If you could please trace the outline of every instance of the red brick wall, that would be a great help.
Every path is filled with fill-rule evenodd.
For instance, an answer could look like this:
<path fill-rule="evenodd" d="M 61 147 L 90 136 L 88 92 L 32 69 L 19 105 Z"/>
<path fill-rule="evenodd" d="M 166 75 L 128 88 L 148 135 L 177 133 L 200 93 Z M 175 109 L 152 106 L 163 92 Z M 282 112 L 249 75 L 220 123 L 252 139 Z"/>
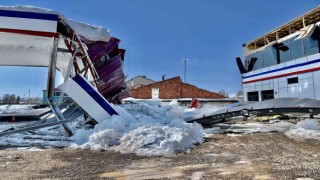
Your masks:
<path fill-rule="evenodd" d="M 176 77 L 174 78 L 173 78 L 158 82 L 144 86 L 140 87 L 136 89 L 130 89 L 131 96 L 134 98 L 141 99 L 150 99 L 152 98 L 151 94 L 152 90 L 152 88 L 159 88 L 159 98 L 164 99 L 168 99 L 189 98 L 224 98 L 224 97 L 216 93 L 197 88 L 198 87 L 189 84 L 183 83 L 181 81 L 180 77 Z"/>
<path fill-rule="evenodd" d="M 223 98 L 225 97 L 219 94 L 202 89 L 198 88 L 197 87 L 186 83 L 182 83 L 182 84 L 181 98 Z"/>

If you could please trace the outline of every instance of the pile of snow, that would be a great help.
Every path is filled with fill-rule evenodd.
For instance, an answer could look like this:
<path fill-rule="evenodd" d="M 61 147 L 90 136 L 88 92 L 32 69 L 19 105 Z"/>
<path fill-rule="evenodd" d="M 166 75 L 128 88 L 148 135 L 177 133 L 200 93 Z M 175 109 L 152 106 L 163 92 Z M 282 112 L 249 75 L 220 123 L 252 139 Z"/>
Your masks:
<path fill-rule="evenodd" d="M 290 138 L 297 140 L 314 139 L 320 140 L 320 125 L 318 121 L 314 119 L 307 119 L 303 121 L 302 121 L 291 127 L 289 131 L 285 132 L 285 135 L 289 137 Z"/>
<path fill-rule="evenodd" d="M 202 126 L 197 123 L 186 123 L 183 119 L 184 109 L 178 106 L 177 103 L 172 103 L 167 106 L 160 106 L 160 102 L 156 101 L 147 101 L 143 102 L 138 102 L 131 104 L 126 104 L 114 107 L 120 115 L 111 117 L 95 126 L 94 129 L 79 129 L 71 139 L 75 142 L 70 147 L 97 150 L 113 150 L 125 153 L 135 153 L 139 155 L 150 156 L 157 156 L 161 155 L 166 156 L 170 156 L 181 152 L 185 152 L 196 144 L 203 142 L 204 135 Z"/>
<path fill-rule="evenodd" d="M 31 105 L 1 105 L 0 108 L 0 114 L 11 114 L 22 113 L 26 113 L 32 111 L 33 109 Z"/>

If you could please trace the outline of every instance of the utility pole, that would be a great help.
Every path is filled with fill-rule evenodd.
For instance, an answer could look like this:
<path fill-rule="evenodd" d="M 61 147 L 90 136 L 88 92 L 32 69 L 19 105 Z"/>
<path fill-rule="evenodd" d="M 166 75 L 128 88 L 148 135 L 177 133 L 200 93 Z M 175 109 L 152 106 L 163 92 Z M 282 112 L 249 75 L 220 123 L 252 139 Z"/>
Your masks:
<path fill-rule="evenodd" d="M 29 105 L 31 101 L 30 98 L 30 88 L 29 90 L 29 100 L 28 98 Z"/>
<path fill-rule="evenodd" d="M 185 58 L 184 61 L 184 81 L 186 84 L 186 77 L 187 63 L 187 58 Z"/>

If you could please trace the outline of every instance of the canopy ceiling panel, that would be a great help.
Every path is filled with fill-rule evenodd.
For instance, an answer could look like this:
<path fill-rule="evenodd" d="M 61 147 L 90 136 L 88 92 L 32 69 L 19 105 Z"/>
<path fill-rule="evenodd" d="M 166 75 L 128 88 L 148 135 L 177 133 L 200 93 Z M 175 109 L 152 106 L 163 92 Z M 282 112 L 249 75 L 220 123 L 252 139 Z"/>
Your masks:
<path fill-rule="evenodd" d="M 48 66 L 53 44 L 53 38 L 24 35 L 19 34 L 5 33 L 0 33 L 0 55 L 1 53 L 0 60 L 0 65 L 15 66 Z"/>

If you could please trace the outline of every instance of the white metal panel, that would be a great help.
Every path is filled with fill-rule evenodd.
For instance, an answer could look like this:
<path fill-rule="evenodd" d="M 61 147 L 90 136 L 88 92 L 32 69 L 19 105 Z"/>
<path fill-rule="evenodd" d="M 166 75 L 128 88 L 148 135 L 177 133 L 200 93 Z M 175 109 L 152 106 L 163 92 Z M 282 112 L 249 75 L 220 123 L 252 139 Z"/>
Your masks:
<path fill-rule="evenodd" d="M 256 83 L 256 85 L 262 85 L 262 81 L 259 81 L 254 83 Z"/>
<path fill-rule="evenodd" d="M 265 85 L 269 85 L 270 84 L 270 80 L 265 80 L 261 82 L 263 83 L 261 84 Z"/>
<path fill-rule="evenodd" d="M 274 89 L 274 84 L 272 83 L 270 83 L 269 86 L 270 89 Z"/>
<path fill-rule="evenodd" d="M 262 72 L 270 71 L 269 70 L 269 68 L 267 66 L 266 68 L 262 68 L 261 71 Z"/>
<path fill-rule="evenodd" d="M 313 73 L 311 72 L 307 73 L 300 74 L 298 75 L 299 79 L 309 78 L 313 78 Z"/>
<path fill-rule="evenodd" d="M 286 62 L 285 65 L 288 66 L 295 65 L 296 63 L 296 61 L 294 60 L 293 60 Z"/>
<path fill-rule="evenodd" d="M 277 79 L 279 80 L 277 81 L 282 82 L 287 82 L 287 77 L 282 77 Z"/>
<path fill-rule="evenodd" d="M 288 97 L 288 89 L 286 88 L 279 88 L 279 92 L 278 93 L 280 98 L 283 97 Z"/>
<path fill-rule="evenodd" d="M 257 85 L 256 88 L 257 91 L 261 91 L 262 90 L 262 86 L 261 85 Z"/>
<path fill-rule="evenodd" d="M 278 98 L 279 96 L 278 83 L 278 79 L 274 79 L 273 82 L 273 87 L 272 87 L 274 91 L 274 94 L 275 98 Z"/>
<path fill-rule="evenodd" d="M 278 85 L 279 88 L 287 88 L 288 85 L 287 82 L 279 82 Z"/>
<path fill-rule="evenodd" d="M 267 85 L 263 85 L 262 89 L 263 87 L 263 90 L 269 90 L 270 89 L 270 85 L 268 83 Z"/>
<path fill-rule="evenodd" d="M 320 100 L 320 77 L 319 79 L 320 75 L 320 71 L 315 71 L 314 73 L 313 71 L 313 76 L 316 77 L 312 80 L 314 80 L 314 84 L 315 98 L 316 99 Z"/>
<path fill-rule="evenodd" d="M 308 61 L 317 60 L 315 59 L 320 59 L 320 53 L 312 55 L 311 55 L 307 57 Z"/>
<path fill-rule="evenodd" d="M 288 97 L 299 97 L 300 93 L 299 92 L 299 86 L 291 86 L 289 87 L 288 85 Z"/>
<path fill-rule="evenodd" d="M 267 68 L 270 70 L 272 70 L 276 69 L 276 65 L 271 66 Z"/>
<path fill-rule="evenodd" d="M 308 58 L 307 57 L 304 57 L 296 59 L 296 62 L 297 64 L 307 62 Z"/>
<path fill-rule="evenodd" d="M 310 85 L 308 86 L 312 85 L 313 87 L 313 78 L 306 78 L 302 79 L 299 79 L 299 85 L 302 86 L 307 86 Z"/>
<path fill-rule="evenodd" d="M 244 94 L 244 101 L 248 101 L 247 95 L 247 91 L 245 91 Z"/>
<path fill-rule="evenodd" d="M 276 65 L 277 69 L 280 68 L 285 67 L 285 63 L 281 63 L 283 64 L 278 64 Z"/>
<path fill-rule="evenodd" d="M 299 89 L 300 93 L 300 97 L 314 97 L 314 86 L 312 85 L 309 85 L 305 86 L 300 86 Z"/>
<path fill-rule="evenodd" d="M 111 115 L 109 111 L 115 111 L 112 107 L 105 99 L 101 94 L 92 87 L 90 83 L 81 76 L 77 76 L 67 81 L 58 87 L 60 89 L 70 97 L 84 110 L 93 118 L 99 122 L 100 122 L 104 120 Z M 81 77 L 83 84 L 80 83 L 73 79 Z M 101 100 L 106 104 L 108 105 L 107 109 L 101 105 Z M 95 96 L 92 95 L 93 92 Z"/>
<path fill-rule="evenodd" d="M 288 79 L 291 78 L 298 77 L 298 75 L 293 75 L 285 77 Z"/>
<path fill-rule="evenodd" d="M 22 18 L 8 17 L 0 16 L 0 28 L 12 29 L 23 30 L 37 31 L 46 32 L 57 32 L 57 21 L 47 20 L 36 19 Z"/>
<path fill-rule="evenodd" d="M 249 89 L 250 93 L 252 91 L 256 91 L 256 87 L 254 86 L 250 86 Z"/>
<path fill-rule="evenodd" d="M 244 94 L 247 92 L 249 92 L 249 87 L 245 87 L 244 90 Z"/>
<path fill-rule="evenodd" d="M 262 70 L 260 69 L 256 70 L 254 70 L 254 74 L 257 74 L 262 72 Z"/>

